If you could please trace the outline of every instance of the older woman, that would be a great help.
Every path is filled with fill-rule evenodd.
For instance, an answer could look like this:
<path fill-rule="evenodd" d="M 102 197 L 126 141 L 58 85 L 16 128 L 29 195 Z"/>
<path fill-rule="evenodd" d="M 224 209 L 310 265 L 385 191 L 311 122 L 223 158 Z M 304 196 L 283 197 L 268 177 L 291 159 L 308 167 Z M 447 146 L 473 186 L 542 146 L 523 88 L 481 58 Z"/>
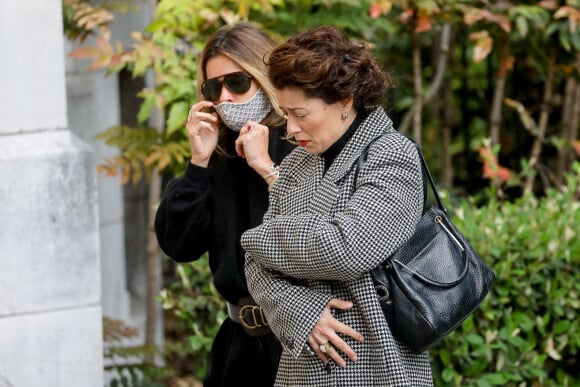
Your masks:
<path fill-rule="evenodd" d="M 275 386 L 428 386 L 433 384 L 427 353 L 417 354 L 393 337 L 379 304 L 369 272 L 399 247 L 412 235 L 423 208 L 422 172 L 418 154 L 412 142 L 397 132 L 382 107 L 377 106 L 384 94 L 388 79 L 364 45 L 352 44 L 338 29 L 324 26 L 294 36 L 273 50 L 269 58 L 269 77 L 275 88 L 281 110 L 287 115 L 287 130 L 299 146 L 281 164 L 278 178 L 271 188 L 269 208 L 261 225 L 245 232 L 242 237 L 242 245 L 247 252 L 245 269 L 250 292 L 263 309 L 273 331 L 279 337 L 284 348 Z M 355 180 L 356 162 L 364 145 L 381 136 L 370 148 L 366 162 Z"/>

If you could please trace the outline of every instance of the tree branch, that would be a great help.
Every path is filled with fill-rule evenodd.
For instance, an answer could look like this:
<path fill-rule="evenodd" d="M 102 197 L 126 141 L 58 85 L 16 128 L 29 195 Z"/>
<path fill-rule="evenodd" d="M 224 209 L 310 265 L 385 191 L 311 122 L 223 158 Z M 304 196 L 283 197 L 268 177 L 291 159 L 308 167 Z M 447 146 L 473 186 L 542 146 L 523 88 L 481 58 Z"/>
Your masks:
<path fill-rule="evenodd" d="M 421 105 L 430 103 L 436 95 L 442 84 L 447 66 L 447 62 L 449 51 L 449 44 L 450 28 L 449 24 L 445 24 L 442 29 L 437 64 L 436 73 L 430 86 L 427 92 L 421 94 L 420 102 L 416 99 L 414 103 L 404 116 L 399 126 L 399 130 L 402 134 L 407 132 L 411 123 L 411 120 L 418 105 L 421 104 Z"/>

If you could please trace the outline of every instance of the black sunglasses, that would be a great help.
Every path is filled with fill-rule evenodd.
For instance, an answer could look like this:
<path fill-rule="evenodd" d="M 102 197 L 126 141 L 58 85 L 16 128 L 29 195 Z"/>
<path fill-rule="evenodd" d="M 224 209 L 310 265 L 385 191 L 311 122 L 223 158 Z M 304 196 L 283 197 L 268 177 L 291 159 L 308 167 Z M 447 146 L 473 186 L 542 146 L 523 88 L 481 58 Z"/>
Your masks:
<path fill-rule="evenodd" d="M 244 94 L 250 89 L 252 77 L 249 75 L 242 72 L 233 72 L 235 73 L 230 73 L 223 76 L 223 80 L 219 81 L 219 77 L 205 80 L 201 86 L 202 93 L 207 100 L 212 101 L 216 101 L 220 97 L 222 89 L 222 85 L 225 85 L 227 89 L 236 94 Z"/>

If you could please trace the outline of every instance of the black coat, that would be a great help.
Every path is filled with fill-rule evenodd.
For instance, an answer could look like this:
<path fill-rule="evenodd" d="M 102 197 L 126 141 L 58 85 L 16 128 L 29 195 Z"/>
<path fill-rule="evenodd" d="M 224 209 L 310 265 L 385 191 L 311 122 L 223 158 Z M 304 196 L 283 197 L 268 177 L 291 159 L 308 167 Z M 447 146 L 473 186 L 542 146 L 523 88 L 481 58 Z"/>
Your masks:
<path fill-rule="evenodd" d="M 188 262 L 197 260 L 207 251 L 209 255 L 209 262 L 216 288 L 227 301 L 236 304 L 240 298 L 248 296 L 244 272 L 244 253 L 240 244 L 241 234 L 248 229 L 259 225 L 268 206 L 268 187 L 264 179 L 248 166 L 245 160 L 235 155 L 234 143 L 239 133 L 227 130 L 225 136 L 225 150 L 229 156 L 214 154 L 207 169 L 189 164 L 184 175 L 170 182 L 166 188 L 155 217 L 155 230 L 158 242 L 164 253 L 177 262 Z M 293 145 L 283 139 L 284 132 L 279 128 L 270 128 L 269 155 L 277 165 L 293 149 Z"/>
<path fill-rule="evenodd" d="M 207 251 L 209 255 L 209 262 L 215 286 L 222 296 L 231 303 L 236 304 L 241 298 L 249 296 L 244 273 L 244 253 L 240 244 L 241 233 L 260 224 L 268 205 L 268 187 L 264 179 L 248 166 L 245 160 L 235 155 L 234 143 L 239 134 L 227 129 L 223 144 L 229 156 L 214 154 L 207 169 L 189 164 L 184 175 L 170 182 L 165 191 L 155 217 L 155 230 L 160 247 L 169 257 L 178 262 L 188 262 L 197 260 Z M 209 369 L 204 380 L 204 387 L 243 385 L 251 385 L 255 387 L 272 387 L 276 374 L 282 346 L 272 333 L 255 337 L 247 335 L 240 324 L 226 318 L 213 342 L 209 362 Z M 285 134 L 281 128 L 270 128 L 269 155 L 277 165 L 295 147 L 281 137 Z"/>

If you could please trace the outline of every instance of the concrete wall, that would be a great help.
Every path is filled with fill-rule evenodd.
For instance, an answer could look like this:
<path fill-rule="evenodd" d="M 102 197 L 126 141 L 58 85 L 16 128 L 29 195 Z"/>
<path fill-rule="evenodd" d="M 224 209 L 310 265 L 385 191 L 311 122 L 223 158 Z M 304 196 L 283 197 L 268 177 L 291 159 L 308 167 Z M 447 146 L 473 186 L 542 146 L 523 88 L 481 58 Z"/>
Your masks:
<path fill-rule="evenodd" d="M 29 0 L 25 2 L 0 0 L 0 176 L 0 378 L 0 386 L 31 387 L 102 386 L 103 376 L 102 341 L 101 331 L 99 213 L 94 154 L 89 146 L 68 130 L 61 6 L 61 0 Z"/>
<path fill-rule="evenodd" d="M 105 77 L 104 71 L 87 72 L 87 62 L 66 58 L 66 79 L 69 128 L 92 147 L 95 153 L 95 163 L 94 168 L 106 158 L 117 156 L 118 149 L 106 146 L 103 141 L 94 139 L 96 135 L 111 126 L 119 124 L 119 97 L 118 84 L 116 75 Z M 103 315 L 129 323 L 129 296 L 126 285 L 124 234 L 123 197 L 122 187 L 119 178 L 97 175 L 99 198 L 99 228 L 100 232 L 102 297 Z M 77 46 L 70 42 L 66 42 L 64 51 L 69 52 Z"/>
<path fill-rule="evenodd" d="M 143 224 L 147 224 L 141 196 L 132 195 L 127 199 L 127 188 L 121 185 L 120 178 L 98 175 L 100 231 L 102 292 L 103 316 L 121 320 L 127 324 L 136 327 L 142 332 L 145 322 L 145 306 L 146 285 Z M 96 163 L 102 163 L 104 159 L 118 155 L 118 149 L 106 145 L 103 140 L 94 139 L 96 135 L 114 125 L 129 124 L 122 118 L 127 116 L 128 104 L 121 101 L 122 89 L 118 74 L 106 74 L 104 70 L 87 71 L 91 61 L 74 59 L 66 55 L 67 100 L 69 125 L 70 129 L 94 148 Z M 142 1 L 134 1 L 140 9 L 127 13 L 117 13 L 111 27 L 113 44 L 119 41 L 126 47 L 130 47 L 132 43 L 130 36 L 131 31 L 142 31 L 149 22 L 151 17 L 147 3 Z M 65 54 L 80 46 L 79 42 L 66 42 Z M 90 37 L 83 45 L 94 46 L 94 42 Z M 136 91 L 132 90 L 128 94 L 134 95 Z M 130 193 L 135 190 L 129 187 Z"/>

